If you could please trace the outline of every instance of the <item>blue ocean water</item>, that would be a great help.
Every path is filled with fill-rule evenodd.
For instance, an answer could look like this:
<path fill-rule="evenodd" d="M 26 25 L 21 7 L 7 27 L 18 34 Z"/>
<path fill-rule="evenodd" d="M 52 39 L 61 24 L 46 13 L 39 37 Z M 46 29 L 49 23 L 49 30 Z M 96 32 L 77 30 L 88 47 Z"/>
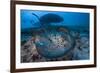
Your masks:
<path fill-rule="evenodd" d="M 35 24 L 35 22 L 39 22 L 38 18 L 36 16 L 32 15 L 32 13 L 36 14 L 39 18 L 43 16 L 44 15 L 49 14 L 47 13 L 52 13 L 58 15 L 63 18 L 63 21 L 59 23 L 54 24 L 56 23 L 52 23 L 53 25 L 60 26 L 58 25 L 66 26 L 71 29 L 80 30 L 88 30 L 89 28 L 89 13 L 84 13 L 80 12 L 82 13 L 78 12 L 56 12 L 50 11 L 52 12 L 48 11 L 41 11 L 27 10 L 21 10 L 21 29 L 35 27 L 39 27 L 42 25 L 38 23 L 39 24 Z"/>

